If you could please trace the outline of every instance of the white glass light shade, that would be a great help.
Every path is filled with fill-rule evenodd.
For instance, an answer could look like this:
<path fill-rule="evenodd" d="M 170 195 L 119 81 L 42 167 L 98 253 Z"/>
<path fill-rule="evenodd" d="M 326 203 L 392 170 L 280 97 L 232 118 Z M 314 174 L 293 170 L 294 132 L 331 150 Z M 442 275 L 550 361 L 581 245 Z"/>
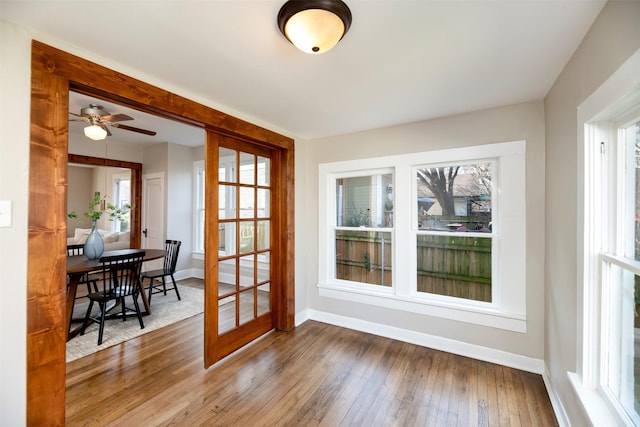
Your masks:
<path fill-rule="evenodd" d="M 297 13 L 290 18 L 286 23 L 285 28 L 285 33 L 288 39 L 298 48 L 306 53 L 315 54 L 323 53 L 328 51 L 336 45 L 344 35 L 345 29 L 343 21 L 335 14 L 329 11 L 320 9 L 309 9 Z"/>
<path fill-rule="evenodd" d="M 105 139 L 107 135 L 107 131 L 103 128 L 101 126 L 95 125 L 91 125 L 84 128 L 84 132 L 85 136 L 93 140 L 103 140 Z"/>

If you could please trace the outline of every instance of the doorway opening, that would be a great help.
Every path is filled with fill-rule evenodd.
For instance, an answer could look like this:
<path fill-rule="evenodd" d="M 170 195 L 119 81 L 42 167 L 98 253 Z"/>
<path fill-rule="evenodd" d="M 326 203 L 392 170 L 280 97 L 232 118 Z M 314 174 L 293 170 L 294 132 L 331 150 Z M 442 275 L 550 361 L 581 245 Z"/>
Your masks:
<path fill-rule="evenodd" d="M 30 152 L 27 296 L 29 302 L 27 310 L 27 424 L 64 424 L 65 390 L 65 292 L 66 229 L 65 204 L 67 169 L 69 91 L 83 93 L 120 103 L 135 109 L 200 127 L 207 132 L 207 146 L 214 138 L 224 135 L 233 135 L 250 144 L 272 147 L 282 161 L 278 182 L 283 195 L 276 200 L 283 214 L 278 220 L 282 230 L 293 230 L 293 140 L 127 76 L 33 40 L 32 47 L 31 133 Z M 292 328 L 294 323 L 293 290 L 293 232 L 287 232 L 278 241 L 287 260 L 277 261 L 277 290 L 274 294 L 275 302 L 274 323 L 276 328 L 287 330 Z M 207 254 L 207 266 L 216 265 L 218 260 L 210 261 Z M 205 302 L 205 314 L 209 308 Z"/>

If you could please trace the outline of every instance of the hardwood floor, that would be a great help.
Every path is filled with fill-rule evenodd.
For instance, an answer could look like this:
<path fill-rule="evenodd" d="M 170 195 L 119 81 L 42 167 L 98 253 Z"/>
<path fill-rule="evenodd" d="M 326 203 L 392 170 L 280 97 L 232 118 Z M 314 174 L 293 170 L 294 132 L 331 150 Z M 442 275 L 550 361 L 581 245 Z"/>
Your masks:
<path fill-rule="evenodd" d="M 181 426 L 310 426 L 558 426 L 541 376 L 309 320 L 291 332 L 274 332 L 207 370 L 203 369 L 203 317 L 200 315 L 67 364 L 67 426 L 129 425 L 134 426 L 176 425 Z"/>

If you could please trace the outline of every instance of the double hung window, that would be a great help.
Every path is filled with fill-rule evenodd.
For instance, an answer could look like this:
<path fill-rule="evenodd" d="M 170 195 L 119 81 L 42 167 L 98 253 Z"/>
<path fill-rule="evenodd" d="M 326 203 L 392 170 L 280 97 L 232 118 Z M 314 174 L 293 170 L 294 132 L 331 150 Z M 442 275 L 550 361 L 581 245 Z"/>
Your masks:
<path fill-rule="evenodd" d="M 587 358 L 595 373 L 591 380 L 594 386 L 621 422 L 628 425 L 640 425 L 640 195 L 640 110 L 636 110 L 634 115 L 625 114 L 616 121 L 598 122 L 587 124 L 587 150 L 592 159 L 591 170 L 596 179 L 592 180 L 587 203 L 592 205 L 590 209 L 591 218 L 587 222 L 589 229 L 585 236 L 592 242 L 593 258 L 592 269 L 585 279 L 593 284 L 588 300 L 594 303 L 590 318 L 593 323 L 585 325 L 598 338 L 599 348 L 587 349 Z"/>
<path fill-rule="evenodd" d="M 416 224 L 413 228 L 416 240 L 416 292 L 477 301 L 492 302 L 493 298 L 491 274 L 492 270 L 493 222 L 492 216 L 493 208 L 491 195 L 493 191 L 492 170 L 496 169 L 495 160 L 478 162 L 437 165 L 425 165 L 414 167 L 416 189 L 414 193 L 415 199 Z"/>
<path fill-rule="evenodd" d="M 568 372 L 568 376 L 593 425 L 640 425 L 640 323 L 639 319 L 640 287 L 640 109 L 640 91 L 637 80 L 630 77 L 640 75 L 640 52 L 636 52 L 577 108 L 579 181 L 577 212 L 578 228 L 577 243 L 578 261 L 576 298 L 578 311 L 577 362 L 576 372 Z"/>
<path fill-rule="evenodd" d="M 113 226 L 114 231 L 123 232 L 129 231 L 130 227 L 130 214 L 128 206 L 130 205 L 131 191 L 131 181 L 130 174 L 122 174 L 113 176 L 113 183 L 114 205 L 118 208 L 128 211 L 126 215 L 113 221 Z"/>
<path fill-rule="evenodd" d="M 194 203 L 193 241 L 193 252 L 199 256 L 204 253 L 204 235 L 205 213 L 205 172 L 204 161 L 195 161 L 193 169 L 194 195 L 193 199 Z"/>
<path fill-rule="evenodd" d="M 513 142 L 352 161 L 321 164 L 319 170 L 319 271 L 318 284 L 321 296 L 341 299 L 476 323 L 522 332 L 526 330 L 525 292 L 525 218 L 524 141 Z"/>
<path fill-rule="evenodd" d="M 342 175 L 335 180 L 335 224 L 331 227 L 335 237 L 335 279 L 356 286 L 390 287 L 392 283 L 392 231 L 393 223 L 392 174 L 390 170 L 380 170 L 376 171 Z"/>

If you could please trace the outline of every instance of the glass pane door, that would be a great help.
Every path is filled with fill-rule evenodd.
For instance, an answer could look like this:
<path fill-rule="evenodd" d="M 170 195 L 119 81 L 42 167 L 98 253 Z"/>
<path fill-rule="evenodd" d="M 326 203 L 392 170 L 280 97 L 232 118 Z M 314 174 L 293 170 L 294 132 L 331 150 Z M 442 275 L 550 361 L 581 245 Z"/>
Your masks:
<path fill-rule="evenodd" d="M 218 334 L 222 335 L 249 323 L 271 312 L 271 229 L 272 225 L 271 210 L 271 161 L 268 157 L 238 149 L 219 147 L 218 186 Z"/>

